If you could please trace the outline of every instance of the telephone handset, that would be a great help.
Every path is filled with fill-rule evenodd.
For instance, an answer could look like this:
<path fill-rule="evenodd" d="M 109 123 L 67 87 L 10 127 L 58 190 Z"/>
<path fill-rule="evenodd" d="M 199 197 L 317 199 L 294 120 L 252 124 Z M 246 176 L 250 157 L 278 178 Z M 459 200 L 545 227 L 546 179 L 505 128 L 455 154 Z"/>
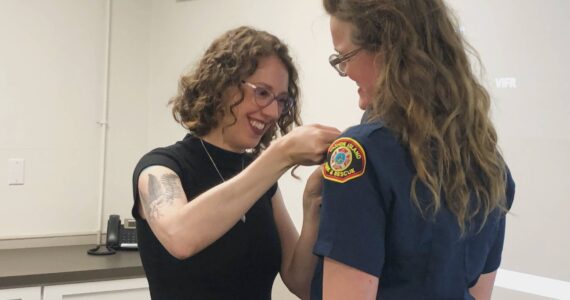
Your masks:
<path fill-rule="evenodd" d="M 107 225 L 107 229 L 106 244 L 104 248 L 99 245 L 94 248 L 87 251 L 88 254 L 93 255 L 110 255 L 115 254 L 116 250 L 123 250 L 128 249 L 133 250 L 137 250 L 138 248 L 136 232 L 136 221 L 133 219 L 125 219 L 125 225 L 121 224 L 120 215 L 110 215 Z M 100 234 L 99 232 L 98 241 L 100 238 Z"/>
<path fill-rule="evenodd" d="M 136 221 L 133 219 L 125 219 L 124 226 L 121 222 L 119 215 L 110 215 L 107 226 L 107 230 L 106 243 L 107 247 L 118 250 L 122 250 L 127 249 L 134 250 L 138 249 L 137 239 L 136 232 Z"/>

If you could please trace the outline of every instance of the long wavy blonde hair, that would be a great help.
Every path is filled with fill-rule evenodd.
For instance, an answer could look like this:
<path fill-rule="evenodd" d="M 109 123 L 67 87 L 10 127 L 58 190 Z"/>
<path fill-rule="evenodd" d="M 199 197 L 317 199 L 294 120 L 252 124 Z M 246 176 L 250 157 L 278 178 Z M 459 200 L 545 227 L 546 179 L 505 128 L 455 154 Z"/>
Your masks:
<path fill-rule="evenodd" d="M 442 206 L 442 201 L 455 216 L 463 234 L 475 216 L 482 216 L 482 227 L 490 213 L 497 208 L 506 212 L 505 186 L 506 182 L 506 166 L 497 144 L 497 135 L 489 116 L 490 96 L 474 75 L 467 54 L 468 50 L 479 60 L 477 54 L 470 45 L 466 43 L 459 32 L 456 19 L 441 0 L 322 0 L 329 15 L 353 24 L 352 42 L 367 50 L 378 53 L 377 58 L 381 60 L 374 99 L 370 108 L 370 119 L 382 120 L 385 125 L 396 133 L 403 144 L 409 149 L 416 171 L 411 190 L 411 198 L 424 216 L 434 216 Z M 432 199 L 418 199 L 416 192 L 418 180 L 427 186 L 432 195 Z"/>

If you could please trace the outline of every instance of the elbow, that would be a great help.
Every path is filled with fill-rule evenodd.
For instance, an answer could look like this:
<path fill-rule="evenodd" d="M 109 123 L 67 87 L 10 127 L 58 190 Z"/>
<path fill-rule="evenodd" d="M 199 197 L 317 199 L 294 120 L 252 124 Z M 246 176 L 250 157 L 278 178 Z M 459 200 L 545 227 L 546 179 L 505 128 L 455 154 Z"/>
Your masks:
<path fill-rule="evenodd" d="M 166 249 L 169 253 L 171 255 L 175 258 L 179 260 L 184 260 L 193 256 L 194 252 L 188 247 L 186 247 L 182 245 L 172 245 L 168 247 L 165 247 Z"/>
<path fill-rule="evenodd" d="M 285 285 L 288 289 L 288 290 L 299 298 L 303 300 L 307 299 L 308 300 L 310 297 L 310 281 L 303 280 L 299 280 L 299 278 L 289 278 L 292 276 L 282 276 L 282 279 Z"/>
<path fill-rule="evenodd" d="M 290 291 L 300 299 L 303 300 L 309 300 L 310 298 L 310 289 L 308 288 L 304 288 L 298 287 L 295 289 L 290 289 Z"/>
<path fill-rule="evenodd" d="M 303 285 L 299 287 L 298 287 L 296 292 L 296 296 L 303 300 L 309 300 L 310 298 L 310 285 Z"/>
<path fill-rule="evenodd" d="M 308 288 L 306 291 L 301 291 L 303 292 L 299 291 L 296 294 L 297 298 L 298 297 L 302 300 L 309 300 L 310 298 L 310 292 Z"/>
<path fill-rule="evenodd" d="M 165 242 L 162 243 L 167 252 L 174 257 L 179 260 L 184 260 L 193 256 L 197 251 L 193 241 L 189 239 L 188 234 L 182 235 L 175 232 L 169 232 L 166 236 Z"/>

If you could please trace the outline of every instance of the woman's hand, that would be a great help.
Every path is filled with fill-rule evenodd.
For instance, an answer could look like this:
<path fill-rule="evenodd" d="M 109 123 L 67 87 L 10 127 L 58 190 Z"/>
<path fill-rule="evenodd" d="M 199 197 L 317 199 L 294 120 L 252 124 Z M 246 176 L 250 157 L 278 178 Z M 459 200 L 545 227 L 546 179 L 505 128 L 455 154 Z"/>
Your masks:
<path fill-rule="evenodd" d="M 289 162 L 289 166 L 296 165 L 313 165 L 321 163 L 324 159 L 329 146 L 340 134 L 339 130 L 335 128 L 318 124 L 313 124 L 294 128 L 293 130 L 284 136 L 278 141 L 282 146 L 282 148 L 286 155 Z"/>
<path fill-rule="evenodd" d="M 322 167 L 320 166 L 311 173 L 311 174 L 307 180 L 304 191 L 303 196 L 303 208 L 304 218 L 309 220 L 318 221 L 319 213 L 319 209 L 321 204 L 322 196 L 323 179 L 322 174 Z"/>

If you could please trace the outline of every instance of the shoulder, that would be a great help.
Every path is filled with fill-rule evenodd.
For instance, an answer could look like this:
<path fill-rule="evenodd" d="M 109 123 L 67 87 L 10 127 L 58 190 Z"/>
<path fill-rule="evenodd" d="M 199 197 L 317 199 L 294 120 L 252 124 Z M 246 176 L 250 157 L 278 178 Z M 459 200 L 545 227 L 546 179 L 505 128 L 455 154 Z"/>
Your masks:
<path fill-rule="evenodd" d="M 368 174 L 372 177 L 371 171 L 384 180 L 396 175 L 406 175 L 412 171 L 409 154 L 405 147 L 401 144 L 400 140 L 393 131 L 380 122 L 357 125 L 349 128 L 336 140 L 329 147 L 324 167 L 324 172 L 328 172 L 330 179 L 337 181 L 339 177 L 347 178 L 339 182 L 344 182 L 364 174 Z"/>
<path fill-rule="evenodd" d="M 374 145 L 374 146 L 385 145 L 399 145 L 396 135 L 381 122 L 375 122 L 371 123 L 367 123 L 354 126 L 347 129 L 341 136 L 342 137 L 352 138 L 365 146 Z"/>
<path fill-rule="evenodd" d="M 355 138 L 363 138 L 368 137 L 380 131 L 385 128 L 382 122 L 375 122 L 371 123 L 365 123 L 350 127 L 341 135 L 343 136 L 347 136 Z"/>
<path fill-rule="evenodd" d="M 381 135 L 384 128 L 383 123 L 368 123 L 351 127 L 341 134 L 329 147 L 326 160 L 324 165 L 323 174 L 325 178 L 336 182 L 343 183 L 361 176 L 366 173 L 369 149 L 375 144 L 376 135 Z M 374 150 L 371 154 L 374 155 Z"/>
<path fill-rule="evenodd" d="M 348 128 L 333 144 L 333 146 L 339 142 L 347 141 L 356 145 L 360 148 L 365 155 L 373 159 L 376 157 L 384 159 L 389 159 L 390 157 L 395 155 L 400 156 L 406 152 L 404 148 L 395 134 L 381 122 L 375 122 L 371 123 L 362 124 Z"/>
<path fill-rule="evenodd" d="M 137 176 L 146 168 L 152 166 L 163 166 L 170 169 L 179 175 L 187 161 L 188 157 L 192 157 L 195 146 L 195 136 L 187 135 L 184 139 L 169 146 L 156 148 L 143 155 L 138 162 L 135 168 L 135 176 Z"/>
<path fill-rule="evenodd" d="M 173 159 L 179 159 L 184 154 L 193 152 L 196 147 L 199 146 L 199 139 L 198 139 L 190 134 L 187 134 L 185 138 L 171 145 L 163 147 L 159 147 L 152 150 L 145 154 L 141 159 L 141 161 L 145 159 L 160 157 L 170 157 Z"/>
<path fill-rule="evenodd" d="M 176 155 L 176 151 L 173 151 L 172 146 L 166 147 L 156 148 L 145 154 L 141 158 L 138 162 L 135 169 L 141 171 L 146 168 L 151 166 L 158 165 L 169 167 L 171 170 L 173 165 L 179 165 L 180 158 Z"/>

